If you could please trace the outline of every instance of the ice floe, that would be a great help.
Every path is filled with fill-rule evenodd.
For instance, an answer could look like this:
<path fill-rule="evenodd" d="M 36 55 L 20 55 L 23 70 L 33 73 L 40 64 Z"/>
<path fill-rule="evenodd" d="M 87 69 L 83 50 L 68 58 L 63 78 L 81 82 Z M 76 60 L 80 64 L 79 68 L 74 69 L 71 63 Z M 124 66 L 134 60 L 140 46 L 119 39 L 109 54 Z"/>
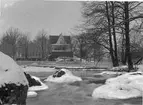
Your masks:
<path fill-rule="evenodd" d="M 134 72 L 130 73 L 127 73 L 117 77 L 108 79 L 105 84 L 106 85 L 99 86 L 101 87 L 95 88 L 95 89 L 92 94 L 92 96 L 95 100 L 97 98 L 114 99 L 126 99 L 135 97 L 139 97 L 142 96 L 143 88 L 143 73 L 141 72 Z"/>
<path fill-rule="evenodd" d="M 77 81 L 81 81 L 83 80 L 79 77 L 72 74 L 72 72 L 66 69 L 62 69 L 58 71 L 57 71 L 52 75 L 49 76 L 45 81 L 53 82 L 60 83 L 69 83 Z"/>
<path fill-rule="evenodd" d="M 37 95 L 37 93 L 33 91 L 28 91 L 27 95 L 28 99 L 30 97 L 36 97 Z"/>

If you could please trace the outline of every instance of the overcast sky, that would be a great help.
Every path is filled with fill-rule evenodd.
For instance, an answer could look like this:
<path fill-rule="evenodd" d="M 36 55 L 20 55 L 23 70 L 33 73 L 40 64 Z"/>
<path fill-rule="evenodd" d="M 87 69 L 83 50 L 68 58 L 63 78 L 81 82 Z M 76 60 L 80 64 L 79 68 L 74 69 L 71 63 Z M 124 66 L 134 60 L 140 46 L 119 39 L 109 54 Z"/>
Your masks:
<path fill-rule="evenodd" d="M 73 31 L 72 29 L 81 22 L 81 3 L 76 1 L 57 1 L 39 0 L 1 0 L 1 5 L 0 27 L 0 31 L 1 33 L 11 26 L 14 27 L 18 28 L 23 31 L 26 32 L 30 32 L 33 38 L 39 30 L 44 29 L 50 34 L 56 35 L 61 33 L 68 34 Z"/>

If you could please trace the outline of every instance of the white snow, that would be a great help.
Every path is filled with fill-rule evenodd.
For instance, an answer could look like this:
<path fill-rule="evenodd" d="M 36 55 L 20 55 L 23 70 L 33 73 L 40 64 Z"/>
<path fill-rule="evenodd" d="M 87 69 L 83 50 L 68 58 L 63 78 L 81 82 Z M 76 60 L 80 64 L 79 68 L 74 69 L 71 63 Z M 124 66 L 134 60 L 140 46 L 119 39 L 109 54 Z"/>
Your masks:
<path fill-rule="evenodd" d="M 131 73 L 127 73 L 122 75 L 115 78 L 111 78 L 106 81 L 105 85 L 103 85 L 99 87 L 94 90 L 92 96 L 94 99 L 98 98 L 115 99 L 126 99 L 136 97 L 140 97 L 142 95 L 143 87 L 143 73 L 141 72 L 133 72 Z"/>
<path fill-rule="evenodd" d="M 25 72 L 52 72 L 56 71 L 56 69 L 47 67 L 37 67 L 31 66 L 27 66 L 22 68 Z"/>
<path fill-rule="evenodd" d="M 110 70 L 114 71 L 123 70 L 127 70 L 128 68 L 128 66 L 126 65 L 121 65 L 123 66 L 114 67 Z"/>
<path fill-rule="evenodd" d="M 60 83 L 69 83 L 77 81 L 82 81 L 82 79 L 80 77 L 76 76 L 73 75 L 72 72 L 66 69 L 62 69 L 59 71 L 63 71 L 66 73 L 60 77 L 53 77 L 53 75 L 50 75 L 45 81 L 53 82 Z"/>
<path fill-rule="evenodd" d="M 123 72 L 118 72 L 108 71 L 104 71 L 98 74 L 102 75 L 107 74 L 108 75 L 112 75 L 116 74 L 119 75 L 125 73 Z"/>
<path fill-rule="evenodd" d="M 1 52 L 0 53 L 0 87 L 6 83 L 9 84 L 9 83 L 13 83 L 17 85 L 23 84 L 24 85 L 28 85 L 28 82 L 24 74 L 22 69 L 21 68 L 12 58 Z"/>
<path fill-rule="evenodd" d="M 29 87 L 29 91 L 39 91 L 48 89 L 48 86 L 42 82 L 41 81 L 38 77 L 34 76 L 30 76 L 33 78 L 38 81 L 43 85 L 39 86 L 35 86 Z"/>
<path fill-rule="evenodd" d="M 137 65 L 138 69 L 138 71 L 139 71 L 143 72 L 143 65 Z"/>
<path fill-rule="evenodd" d="M 30 97 L 36 97 L 37 95 L 37 93 L 33 91 L 28 91 L 27 95 L 28 99 Z"/>
<path fill-rule="evenodd" d="M 127 71 L 128 70 L 128 66 L 126 65 L 123 65 L 119 66 L 111 68 L 111 71 Z M 135 69 L 140 68 L 142 68 L 143 70 L 143 65 L 133 65 L 133 66 Z"/>

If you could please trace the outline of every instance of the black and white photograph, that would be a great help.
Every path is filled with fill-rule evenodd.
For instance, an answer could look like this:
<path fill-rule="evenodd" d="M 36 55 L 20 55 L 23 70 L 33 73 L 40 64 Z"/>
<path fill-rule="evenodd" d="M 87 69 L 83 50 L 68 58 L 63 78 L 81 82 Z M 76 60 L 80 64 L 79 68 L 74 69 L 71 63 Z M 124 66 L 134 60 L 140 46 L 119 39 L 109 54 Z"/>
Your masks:
<path fill-rule="evenodd" d="M 0 105 L 143 105 L 143 1 L 124 1 L 114 0 L 116 1 L 104 0 L 48 0 L 0 0 Z"/>

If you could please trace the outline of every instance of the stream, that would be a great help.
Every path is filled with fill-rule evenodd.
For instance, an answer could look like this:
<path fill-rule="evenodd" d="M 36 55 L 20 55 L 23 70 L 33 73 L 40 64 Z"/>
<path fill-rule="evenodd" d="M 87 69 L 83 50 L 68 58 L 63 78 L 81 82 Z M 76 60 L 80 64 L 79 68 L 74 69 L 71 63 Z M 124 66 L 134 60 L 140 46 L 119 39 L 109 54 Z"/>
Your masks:
<path fill-rule="evenodd" d="M 73 74 L 82 77 L 83 81 L 79 82 L 76 82 L 68 84 L 59 84 L 47 82 L 43 82 L 48 85 L 49 89 L 43 91 L 37 92 L 38 94 L 38 96 L 33 98 L 27 98 L 27 105 L 142 105 L 142 98 L 134 98 L 122 100 L 104 99 L 99 99 L 93 100 L 91 95 L 92 95 L 93 90 L 98 87 L 105 83 L 106 79 L 111 77 L 111 75 L 106 75 L 102 76 L 97 74 L 102 71 L 96 71 L 84 71 L 78 72 L 80 71 L 74 71 Z M 46 73 L 48 72 L 42 72 L 38 73 L 34 72 L 30 72 L 30 74 L 38 77 L 42 80 L 46 78 L 50 75 L 52 74 L 52 72 Z M 114 77 L 113 74 L 112 76 Z"/>

